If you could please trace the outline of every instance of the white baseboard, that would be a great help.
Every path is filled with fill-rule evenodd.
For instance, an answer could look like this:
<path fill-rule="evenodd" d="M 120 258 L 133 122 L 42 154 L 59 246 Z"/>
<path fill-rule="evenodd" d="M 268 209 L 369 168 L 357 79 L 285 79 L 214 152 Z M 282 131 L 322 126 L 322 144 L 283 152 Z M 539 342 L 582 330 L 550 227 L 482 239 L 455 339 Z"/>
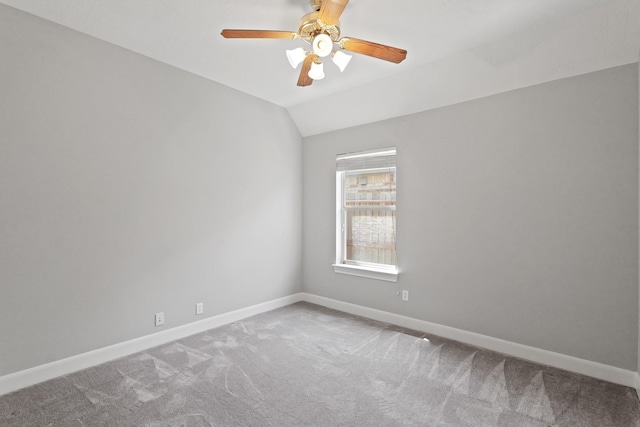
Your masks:
<path fill-rule="evenodd" d="M 141 351 L 233 322 L 258 314 L 295 303 L 303 300 L 303 294 L 299 293 L 285 297 L 222 314 L 127 341 L 28 369 L 0 377 L 0 395 L 4 394 L 64 375 L 84 369 Z"/>
<path fill-rule="evenodd" d="M 640 378 L 636 372 L 541 349 L 467 331 L 400 315 L 319 296 L 313 294 L 303 293 L 301 298 L 305 301 L 344 312 L 404 327 L 450 339 L 538 363 L 581 374 L 630 387 L 640 390 Z"/>
<path fill-rule="evenodd" d="M 60 360 L 0 377 L 0 395 L 122 357 L 255 315 L 301 301 L 305 301 L 352 314 L 408 328 L 454 340 L 527 360 L 635 388 L 640 396 L 640 375 L 635 372 L 570 356 L 466 331 L 396 314 L 306 293 L 300 293 L 211 317 L 198 321 Z"/>

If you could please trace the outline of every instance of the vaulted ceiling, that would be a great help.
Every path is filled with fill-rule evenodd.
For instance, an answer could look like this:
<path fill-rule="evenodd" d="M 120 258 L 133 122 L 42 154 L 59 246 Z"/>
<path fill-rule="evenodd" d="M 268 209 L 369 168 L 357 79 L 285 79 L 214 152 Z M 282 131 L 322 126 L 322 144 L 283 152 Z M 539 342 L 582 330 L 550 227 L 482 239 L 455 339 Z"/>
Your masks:
<path fill-rule="evenodd" d="M 407 59 L 399 65 L 356 54 L 343 74 L 329 62 L 325 67 L 326 78 L 304 88 L 296 86 L 299 71 L 291 69 L 284 50 L 307 45 L 301 40 L 224 39 L 219 32 L 224 28 L 269 29 L 296 31 L 300 17 L 311 10 L 309 0 L 5 0 L 0 2 L 285 107 L 304 136 L 316 134 L 443 106 L 513 89 L 638 61 L 640 46 L 640 2 L 636 0 L 432 0 L 405 0 L 392 2 L 383 0 L 351 0 L 341 18 L 341 34 L 403 48 L 408 51 Z"/>

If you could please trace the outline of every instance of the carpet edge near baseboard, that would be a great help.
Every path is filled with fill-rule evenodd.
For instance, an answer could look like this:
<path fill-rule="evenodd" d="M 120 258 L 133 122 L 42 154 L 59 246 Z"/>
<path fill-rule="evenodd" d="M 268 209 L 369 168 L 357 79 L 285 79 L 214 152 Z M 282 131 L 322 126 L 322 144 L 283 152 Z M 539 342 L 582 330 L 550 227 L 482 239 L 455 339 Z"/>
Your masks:
<path fill-rule="evenodd" d="M 640 396 L 640 378 L 636 372 L 592 361 L 525 345 L 455 328 L 409 317 L 362 306 L 312 294 L 303 293 L 301 298 L 305 301 L 344 312 L 400 326 L 449 339 L 537 363 L 592 377 L 636 389 Z"/>
<path fill-rule="evenodd" d="M 291 295 L 213 316 L 207 318 L 143 336 L 41 365 L 19 371 L 0 377 L 0 396 L 33 385 L 126 356 L 160 345 L 259 314 L 292 304 L 303 300 L 303 293 L 297 293 Z"/>
<path fill-rule="evenodd" d="M 634 388 L 640 397 L 640 376 L 636 372 L 512 342 L 430 322 L 303 292 L 291 295 L 218 315 L 130 340 L 10 374 L 0 377 L 0 396 L 32 385 L 81 370 L 201 332 L 268 311 L 303 301 L 367 318 L 397 325 L 519 358 Z"/>

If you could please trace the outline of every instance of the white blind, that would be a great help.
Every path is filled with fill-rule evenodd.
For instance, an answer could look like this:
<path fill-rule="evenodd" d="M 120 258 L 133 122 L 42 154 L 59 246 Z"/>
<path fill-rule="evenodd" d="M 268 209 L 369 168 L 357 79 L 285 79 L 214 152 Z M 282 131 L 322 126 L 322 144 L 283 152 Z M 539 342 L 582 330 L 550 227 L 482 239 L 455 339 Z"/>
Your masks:
<path fill-rule="evenodd" d="M 395 167 L 396 163 L 396 147 L 391 147 L 389 148 L 352 153 L 341 154 L 336 157 L 336 167 L 337 171 L 344 171 L 381 168 Z"/>

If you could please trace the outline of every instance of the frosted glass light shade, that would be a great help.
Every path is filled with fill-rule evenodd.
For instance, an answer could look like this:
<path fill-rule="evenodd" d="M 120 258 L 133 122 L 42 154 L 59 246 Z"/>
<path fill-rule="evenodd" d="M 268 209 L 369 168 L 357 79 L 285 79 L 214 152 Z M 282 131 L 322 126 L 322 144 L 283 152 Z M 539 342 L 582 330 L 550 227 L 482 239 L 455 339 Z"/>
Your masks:
<path fill-rule="evenodd" d="M 320 57 L 325 57 L 331 53 L 333 49 L 333 42 L 330 37 L 326 34 L 319 34 L 314 38 L 313 43 L 313 49 L 314 53 Z"/>
<path fill-rule="evenodd" d="M 352 58 L 352 55 L 350 55 L 346 54 L 341 51 L 337 51 L 333 54 L 332 59 L 333 61 L 340 70 L 342 72 L 343 72 L 349 63 Z"/>
<path fill-rule="evenodd" d="M 290 64 L 295 69 L 300 63 L 304 61 L 305 57 L 305 53 L 302 47 L 290 50 L 286 50 L 286 54 Z"/>
<path fill-rule="evenodd" d="M 308 72 L 308 76 L 314 80 L 320 80 L 324 78 L 325 76 L 323 69 L 323 64 L 319 62 L 313 62 L 311 65 L 310 71 Z"/>

